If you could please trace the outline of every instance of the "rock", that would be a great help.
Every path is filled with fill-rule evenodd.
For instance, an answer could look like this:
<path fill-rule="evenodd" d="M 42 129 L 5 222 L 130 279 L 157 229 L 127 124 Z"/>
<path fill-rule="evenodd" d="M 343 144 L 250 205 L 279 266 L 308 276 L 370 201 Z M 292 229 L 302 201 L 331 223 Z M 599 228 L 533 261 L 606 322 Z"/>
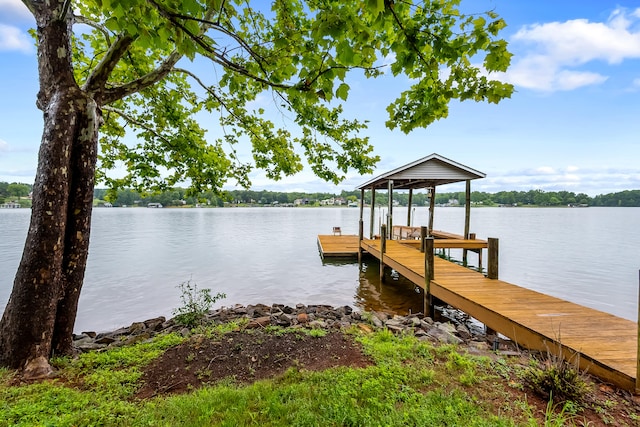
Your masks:
<path fill-rule="evenodd" d="M 411 318 L 411 326 L 415 328 L 417 328 L 421 327 L 422 321 L 418 317 L 415 317 Z"/>
<path fill-rule="evenodd" d="M 265 327 L 271 324 L 271 317 L 269 316 L 264 316 L 251 320 L 246 326 L 246 328 L 252 329 L 254 328 Z"/>
<path fill-rule="evenodd" d="M 276 316 L 272 316 L 272 319 L 275 319 L 276 324 L 279 326 L 285 326 L 283 327 L 291 326 L 293 323 L 293 316 L 289 314 L 284 313 L 280 313 L 282 314 Z"/>
<path fill-rule="evenodd" d="M 255 305 L 251 305 L 247 306 L 247 313 L 249 317 L 254 318 L 258 318 L 266 316 L 270 313 L 270 311 L 269 307 L 263 304 L 259 304 Z"/>
<path fill-rule="evenodd" d="M 94 341 L 97 344 L 110 344 L 116 341 L 117 340 L 113 337 L 109 336 L 104 336 L 99 338 Z"/>
<path fill-rule="evenodd" d="M 427 331 L 427 335 L 443 343 L 454 344 L 461 344 L 463 341 L 445 328 L 437 327 L 439 326 L 435 326 Z"/>
<path fill-rule="evenodd" d="M 133 322 L 129 328 L 129 334 L 134 334 L 132 335 L 138 334 L 143 332 L 146 328 L 145 324 L 142 322 Z"/>
<path fill-rule="evenodd" d="M 472 337 L 471 333 L 470 332 L 466 326 L 462 324 L 459 324 L 456 328 L 457 333 L 460 338 L 466 341 L 471 339 Z"/>
<path fill-rule="evenodd" d="M 305 324 L 309 322 L 309 315 L 303 312 L 298 314 L 297 315 L 297 322 L 301 324 Z"/>
<path fill-rule="evenodd" d="M 151 330 L 152 331 L 159 331 L 163 329 L 163 326 L 166 321 L 165 317 L 161 316 L 161 317 L 154 318 L 146 320 L 143 322 L 147 329 Z"/>
<path fill-rule="evenodd" d="M 335 310 L 338 313 L 342 315 L 350 315 L 353 311 L 353 309 L 349 306 L 345 305 L 345 306 L 340 307 Z"/>
<path fill-rule="evenodd" d="M 371 317 L 371 320 L 374 326 L 378 329 L 382 328 L 384 325 L 382 321 L 376 316 L 375 315 Z"/>
<path fill-rule="evenodd" d="M 405 328 L 401 319 L 399 319 L 393 318 L 395 319 L 390 319 L 385 322 L 385 327 L 395 333 L 399 333 L 404 332 Z"/>
<path fill-rule="evenodd" d="M 232 309 L 233 314 L 238 315 L 244 315 L 248 313 L 247 308 L 242 305 L 238 304 L 236 304 Z"/>
<path fill-rule="evenodd" d="M 456 328 L 453 324 L 449 323 L 443 323 L 437 322 L 434 326 L 438 329 L 446 333 L 452 334 L 452 335 L 456 333 Z"/>
<path fill-rule="evenodd" d="M 92 331 L 87 331 L 89 332 L 82 332 L 81 335 L 83 335 L 87 336 L 91 338 L 95 338 L 97 336 L 96 332 Z"/>
<path fill-rule="evenodd" d="M 373 311 L 372 313 L 374 317 L 376 317 L 383 322 L 387 320 L 389 317 L 386 313 L 382 312 Z"/>
<path fill-rule="evenodd" d="M 327 328 L 327 324 L 325 321 L 321 320 L 315 320 L 311 322 L 310 321 L 309 326 L 312 328 L 320 328 L 322 329 Z"/>
<path fill-rule="evenodd" d="M 293 314 L 295 310 L 291 307 L 290 306 L 286 306 L 282 308 L 282 311 L 286 314 Z"/>

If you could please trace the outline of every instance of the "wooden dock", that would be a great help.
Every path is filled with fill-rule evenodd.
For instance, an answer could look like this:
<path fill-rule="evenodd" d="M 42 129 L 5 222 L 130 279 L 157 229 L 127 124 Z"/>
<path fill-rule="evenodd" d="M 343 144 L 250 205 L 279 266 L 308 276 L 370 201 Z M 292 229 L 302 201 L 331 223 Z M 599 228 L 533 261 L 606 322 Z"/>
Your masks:
<path fill-rule="evenodd" d="M 319 235 L 317 241 L 320 252 L 322 258 L 329 257 L 350 257 L 357 256 L 358 250 L 358 235 Z"/>
<path fill-rule="evenodd" d="M 479 273 L 449 261 L 436 257 L 434 261 L 434 278 L 430 284 L 431 295 L 459 309 L 522 346 L 530 349 L 551 352 L 570 361 L 579 363 L 580 368 L 605 381 L 636 393 L 637 346 L 638 332 L 637 323 L 499 280 L 490 279 Z M 425 257 L 416 247 L 415 243 L 408 245 L 396 240 L 387 240 L 382 262 L 421 288 L 425 289 Z M 357 255 L 357 236 L 318 236 L 319 248 L 330 248 L 333 253 Z M 362 249 L 379 260 L 381 241 L 364 239 L 362 243 Z M 339 241 L 349 242 L 341 250 Z M 355 251 L 352 245 L 355 238 Z"/>

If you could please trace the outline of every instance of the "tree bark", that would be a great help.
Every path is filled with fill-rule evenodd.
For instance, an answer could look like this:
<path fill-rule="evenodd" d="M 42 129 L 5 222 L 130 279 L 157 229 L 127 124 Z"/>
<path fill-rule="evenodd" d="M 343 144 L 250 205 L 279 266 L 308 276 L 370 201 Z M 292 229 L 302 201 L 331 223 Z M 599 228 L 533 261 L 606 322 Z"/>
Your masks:
<path fill-rule="evenodd" d="M 25 377 L 36 378 L 48 375 L 51 371 L 48 361 L 53 352 L 68 354 L 71 350 L 71 336 L 88 253 L 89 233 L 97 150 L 99 111 L 95 101 L 80 89 L 75 82 L 71 58 L 71 16 L 60 17 L 61 3 L 50 1 L 51 8 L 34 3 L 38 38 L 38 61 L 40 80 L 38 107 L 43 110 L 44 126 L 33 193 L 33 203 L 30 224 L 21 261 L 16 274 L 11 295 L 0 322 L 0 365 L 23 370 Z"/>
<path fill-rule="evenodd" d="M 97 106 L 93 100 L 87 98 L 83 103 L 84 110 L 78 111 L 77 124 L 77 131 L 73 143 L 70 165 L 70 183 L 68 207 L 67 211 L 64 253 L 62 263 L 61 293 L 57 308 L 52 344 L 52 353 L 60 355 L 69 355 L 73 352 L 72 343 L 72 337 L 80 294 L 84 279 L 84 275 L 88 256 L 96 162 L 99 121 Z"/>

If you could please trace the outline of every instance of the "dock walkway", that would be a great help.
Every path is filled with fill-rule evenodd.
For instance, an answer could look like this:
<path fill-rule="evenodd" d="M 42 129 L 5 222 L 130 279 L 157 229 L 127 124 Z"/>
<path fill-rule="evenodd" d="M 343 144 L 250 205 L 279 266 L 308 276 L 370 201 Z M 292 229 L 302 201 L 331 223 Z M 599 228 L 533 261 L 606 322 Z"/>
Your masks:
<path fill-rule="evenodd" d="M 638 330 L 635 322 L 534 291 L 499 280 L 488 279 L 484 275 L 449 261 L 436 257 L 434 261 L 434 277 L 430 285 L 431 295 L 459 309 L 522 346 L 531 349 L 551 352 L 573 362 L 577 361 L 581 368 L 609 383 L 631 391 L 636 391 L 637 348 Z M 425 287 L 424 254 L 415 248 L 395 240 L 387 240 L 382 262 L 421 288 Z M 362 249 L 380 260 L 380 240 L 362 240 Z M 319 247 L 324 247 L 320 243 L 322 236 L 318 236 Z M 356 239 L 356 250 L 354 256 L 357 252 L 357 236 L 349 236 Z"/>

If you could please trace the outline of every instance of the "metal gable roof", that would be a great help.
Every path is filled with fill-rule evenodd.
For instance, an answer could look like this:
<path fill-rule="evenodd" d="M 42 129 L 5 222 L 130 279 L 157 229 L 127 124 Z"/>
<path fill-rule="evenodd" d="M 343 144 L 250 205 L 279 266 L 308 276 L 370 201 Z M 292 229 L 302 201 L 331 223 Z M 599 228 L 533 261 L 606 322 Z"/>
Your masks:
<path fill-rule="evenodd" d="M 469 167 L 453 161 L 440 155 L 433 153 L 433 154 L 378 176 L 356 187 L 358 189 L 386 189 L 390 180 L 392 180 L 394 189 L 412 189 L 425 188 L 457 182 L 481 178 L 487 175 Z"/>

